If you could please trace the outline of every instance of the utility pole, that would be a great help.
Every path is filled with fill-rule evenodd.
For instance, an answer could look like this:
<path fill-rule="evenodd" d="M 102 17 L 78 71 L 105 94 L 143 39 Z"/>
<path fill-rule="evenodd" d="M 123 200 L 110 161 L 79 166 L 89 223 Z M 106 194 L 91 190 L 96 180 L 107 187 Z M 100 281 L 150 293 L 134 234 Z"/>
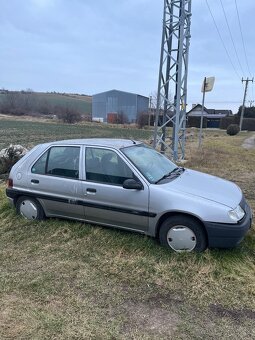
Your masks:
<path fill-rule="evenodd" d="M 206 78 L 205 76 L 204 81 L 202 87 L 202 91 L 203 95 L 202 99 L 202 103 L 201 118 L 200 123 L 199 140 L 199 147 L 201 147 L 202 140 L 202 136 L 203 122 L 204 105 L 205 100 L 205 96 L 206 82 Z"/>
<path fill-rule="evenodd" d="M 152 110 L 152 96 L 150 96 L 149 99 L 149 103 L 148 118 L 148 127 L 150 127 L 151 116 Z"/>
<path fill-rule="evenodd" d="M 248 83 L 251 82 L 253 83 L 254 78 L 250 79 L 249 78 L 245 79 L 242 78 L 242 83 L 245 82 L 245 88 L 244 92 L 243 103 L 241 112 L 240 123 L 240 131 L 242 131 L 242 127 L 244 114 L 245 107 L 246 95 L 247 95 Z"/>
<path fill-rule="evenodd" d="M 170 157 L 175 160 L 180 159 L 184 159 L 185 153 L 186 106 L 187 100 L 187 84 L 188 62 L 190 39 L 191 13 L 191 0 L 164 0 L 163 26 L 162 35 L 160 63 L 157 100 L 157 106 L 155 120 L 154 140 L 153 144 L 154 148 L 160 145 L 161 152 L 170 151 Z M 168 123 L 172 123 L 173 129 L 172 138 L 167 136 L 167 128 Z M 160 115 L 163 119 L 158 119 Z"/>

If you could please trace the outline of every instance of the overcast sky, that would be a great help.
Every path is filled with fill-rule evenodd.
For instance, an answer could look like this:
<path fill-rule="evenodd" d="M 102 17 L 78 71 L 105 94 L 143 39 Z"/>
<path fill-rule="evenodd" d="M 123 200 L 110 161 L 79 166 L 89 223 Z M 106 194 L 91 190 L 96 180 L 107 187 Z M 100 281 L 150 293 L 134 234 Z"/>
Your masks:
<path fill-rule="evenodd" d="M 157 89 L 163 8 L 163 0 L 0 0 L 0 88 L 20 90 L 30 88 L 36 91 L 51 91 L 93 94 L 112 89 L 133 92 L 148 96 Z M 250 71 L 249 75 L 245 59 L 234 0 L 223 0 L 229 23 L 243 71 L 240 69 L 219 0 L 208 0 L 229 54 L 239 76 L 235 72 L 222 45 L 205 0 L 192 0 L 191 44 L 190 49 L 188 84 L 188 104 L 201 102 L 201 84 L 204 76 L 216 76 L 214 91 L 207 94 L 206 103 L 207 108 L 229 108 L 235 110 L 241 104 L 243 96 L 243 87 L 240 78 L 255 75 L 255 32 L 254 28 L 255 0 L 237 0 Z M 254 100 L 255 89 L 253 84 L 249 89 L 247 100 Z"/>

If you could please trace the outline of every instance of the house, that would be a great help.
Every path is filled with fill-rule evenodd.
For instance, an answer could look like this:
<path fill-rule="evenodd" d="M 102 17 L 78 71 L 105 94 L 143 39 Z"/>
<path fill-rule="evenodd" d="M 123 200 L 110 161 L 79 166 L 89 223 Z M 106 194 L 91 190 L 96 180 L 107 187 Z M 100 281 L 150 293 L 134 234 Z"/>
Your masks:
<path fill-rule="evenodd" d="M 146 112 L 148 112 L 149 98 L 141 95 L 122 91 L 116 90 L 112 90 L 104 92 L 92 96 L 92 120 L 99 120 L 105 122 L 112 123 L 117 122 L 122 123 L 126 122 L 131 123 L 135 123 L 137 120 L 139 114 Z"/>
<path fill-rule="evenodd" d="M 232 116 L 233 115 L 232 110 L 218 109 L 208 109 L 204 106 L 203 115 L 203 127 L 208 128 L 219 128 L 221 119 L 228 116 Z M 188 113 L 187 111 L 187 116 L 188 126 L 191 127 L 200 127 L 200 123 L 202 112 L 202 104 L 198 104 L 194 105 L 194 103 L 192 108 Z"/>

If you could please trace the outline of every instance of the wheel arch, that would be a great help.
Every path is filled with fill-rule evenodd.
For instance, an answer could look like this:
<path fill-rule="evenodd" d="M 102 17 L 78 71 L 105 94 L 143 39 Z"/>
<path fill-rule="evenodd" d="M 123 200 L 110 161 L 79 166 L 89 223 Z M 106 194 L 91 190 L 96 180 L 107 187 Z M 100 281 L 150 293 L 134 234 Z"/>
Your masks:
<path fill-rule="evenodd" d="M 156 230 L 155 237 L 158 238 L 159 238 L 159 231 L 161 226 L 166 219 L 177 216 L 183 216 L 188 217 L 198 222 L 201 226 L 205 234 L 207 243 L 208 245 L 208 234 L 204 224 L 201 219 L 194 215 L 189 213 L 177 211 L 171 211 L 163 214 L 158 221 L 156 226 Z"/>
<path fill-rule="evenodd" d="M 20 214 L 20 201 L 29 200 L 35 204 L 36 206 L 37 214 L 37 218 L 33 218 L 39 220 L 43 220 L 46 216 L 44 210 L 44 209 L 39 200 L 31 195 L 19 194 L 21 195 L 17 195 L 14 200 L 15 208 L 17 213 Z"/>

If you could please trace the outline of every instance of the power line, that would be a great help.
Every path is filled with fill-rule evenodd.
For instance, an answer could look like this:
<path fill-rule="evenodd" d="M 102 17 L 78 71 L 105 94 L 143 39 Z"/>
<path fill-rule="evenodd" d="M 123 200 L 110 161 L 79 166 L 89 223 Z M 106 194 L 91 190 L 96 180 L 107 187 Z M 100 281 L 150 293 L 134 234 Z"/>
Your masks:
<path fill-rule="evenodd" d="M 245 55 L 245 59 L 248 71 L 251 77 L 251 73 L 250 70 L 247 56 L 246 49 L 244 41 L 242 29 L 241 24 L 239 13 L 238 7 L 237 4 L 237 0 L 235 0 L 235 6 L 237 14 L 239 26 L 240 31 L 241 35 L 242 42 L 244 54 Z"/>
<path fill-rule="evenodd" d="M 207 104 L 240 104 L 240 101 L 206 101 Z M 199 103 L 201 99 L 199 100 L 190 100 L 190 102 L 197 103 Z"/>
<path fill-rule="evenodd" d="M 234 48 L 235 54 L 237 58 L 238 63 L 242 73 L 244 76 L 244 72 L 238 55 L 235 43 L 234 42 L 234 41 L 231 31 L 227 17 L 226 13 L 222 0 L 220 0 L 221 5 L 224 15 L 225 19 L 228 29 L 232 43 L 232 44 Z"/>
<path fill-rule="evenodd" d="M 206 3 L 212 18 L 217 31 L 220 39 L 227 55 L 230 62 L 234 71 L 236 74 L 239 80 L 241 79 L 241 78 L 236 69 L 229 54 L 223 39 L 219 29 L 217 25 L 216 21 L 214 17 L 208 2 L 208 0 L 206 0 Z"/>

